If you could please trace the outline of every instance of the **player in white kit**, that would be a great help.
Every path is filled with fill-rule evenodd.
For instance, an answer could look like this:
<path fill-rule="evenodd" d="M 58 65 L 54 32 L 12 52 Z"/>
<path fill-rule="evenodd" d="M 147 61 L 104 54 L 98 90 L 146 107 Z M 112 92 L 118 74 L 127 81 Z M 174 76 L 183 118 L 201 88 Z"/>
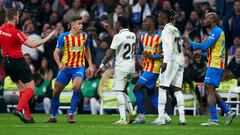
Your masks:
<path fill-rule="evenodd" d="M 132 122 L 135 118 L 136 114 L 137 113 L 133 111 L 132 103 L 131 105 L 130 99 L 127 94 L 123 93 L 126 87 L 127 82 L 134 76 L 135 72 L 135 64 L 134 49 L 136 41 L 136 35 L 132 32 L 129 31 L 128 26 L 128 22 L 126 18 L 122 16 L 119 16 L 115 24 L 116 31 L 117 33 L 113 38 L 112 45 L 111 43 L 110 49 L 105 56 L 101 65 L 97 73 L 105 68 L 105 66 L 110 59 L 115 55 L 115 69 L 113 87 L 113 91 L 116 92 L 118 103 L 119 101 L 119 106 L 120 120 L 112 124 L 128 124 L 128 122 Z M 129 120 L 127 122 L 126 117 L 126 108 L 130 114 L 129 116 Z"/>
<path fill-rule="evenodd" d="M 182 86 L 184 67 L 184 57 L 182 49 L 182 46 L 183 42 L 180 36 L 180 32 L 179 31 L 174 25 L 175 25 L 177 16 L 175 11 L 173 10 L 168 11 L 170 12 L 165 12 L 165 16 L 167 16 L 168 23 L 164 26 L 164 28 L 162 32 L 162 39 L 163 53 L 164 57 L 162 67 L 161 65 L 160 84 L 159 90 L 158 109 L 159 117 L 153 121 L 152 124 L 161 125 L 162 125 L 166 124 L 165 117 L 166 117 L 165 110 L 165 106 L 167 101 L 167 97 L 166 94 L 169 89 L 173 90 L 176 98 L 179 112 L 179 124 L 182 125 L 186 125 L 186 123 L 184 111 L 184 100 L 182 92 Z"/>

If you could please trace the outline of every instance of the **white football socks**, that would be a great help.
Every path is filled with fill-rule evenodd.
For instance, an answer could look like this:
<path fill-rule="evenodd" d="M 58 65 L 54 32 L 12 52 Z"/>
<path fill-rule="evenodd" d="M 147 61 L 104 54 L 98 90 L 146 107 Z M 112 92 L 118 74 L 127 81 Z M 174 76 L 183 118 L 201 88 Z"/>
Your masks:
<path fill-rule="evenodd" d="M 120 119 L 124 120 L 125 122 L 126 120 L 126 102 L 124 97 L 124 93 L 122 92 L 117 92 L 117 99 L 119 104 L 118 108 L 119 106 Z"/>
<path fill-rule="evenodd" d="M 165 110 L 165 106 L 167 101 L 167 97 L 166 93 L 167 91 L 161 88 L 159 88 L 158 104 L 158 114 L 159 118 L 162 117 L 164 117 Z"/>
<path fill-rule="evenodd" d="M 181 120 L 185 120 L 184 104 L 184 99 L 182 91 L 178 91 L 174 93 L 175 96 L 177 100 L 178 109 L 179 113 L 179 119 Z"/>
<path fill-rule="evenodd" d="M 129 97 L 127 94 L 123 93 L 124 95 L 124 96 L 126 103 L 126 107 L 129 113 L 133 112 L 133 106 Z"/>

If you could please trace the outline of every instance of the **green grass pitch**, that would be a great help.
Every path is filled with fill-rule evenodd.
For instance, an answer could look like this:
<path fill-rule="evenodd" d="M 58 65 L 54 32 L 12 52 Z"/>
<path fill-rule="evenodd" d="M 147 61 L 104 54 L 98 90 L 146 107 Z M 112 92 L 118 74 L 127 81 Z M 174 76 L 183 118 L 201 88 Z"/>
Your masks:
<path fill-rule="evenodd" d="M 229 127 L 224 125 L 225 119 L 224 117 L 220 117 L 221 126 L 206 127 L 200 126 L 200 122 L 204 122 L 209 118 L 206 116 L 196 116 L 198 117 L 188 116 L 186 117 L 187 121 L 187 126 L 178 126 L 178 117 L 176 116 L 171 117 L 172 119 L 172 124 L 161 126 L 151 125 L 147 124 L 157 116 L 146 116 L 147 120 L 146 124 L 138 125 L 112 125 L 111 123 L 119 119 L 119 115 L 75 115 L 76 120 L 76 124 L 67 124 L 67 115 L 58 115 L 58 123 L 41 123 L 49 117 L 49 115 L 42 114 L 38 114 L 32 115 L 37 123 L 35 124 L 22 124 L 18 118 L 10 114 L 0 114 L 0 135 L 165 135 L 163 134 L 172 135 L 240 135 L 240 120 L 237 116 Z"/>

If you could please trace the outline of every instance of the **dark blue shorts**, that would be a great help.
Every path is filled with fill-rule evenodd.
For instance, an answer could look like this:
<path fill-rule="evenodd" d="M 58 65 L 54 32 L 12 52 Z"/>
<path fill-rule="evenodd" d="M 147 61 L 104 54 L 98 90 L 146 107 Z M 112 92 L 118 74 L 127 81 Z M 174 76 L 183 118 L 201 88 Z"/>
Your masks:
<path fill-rule="evenodd" d="M 137 83 L 142 85 L 143 86 L 147 87 L 148 89 L 152 89 L 156 87 L 156 83 L 158 79 L 159 75 L 160 74 L 157 74 L 149 72 L 144 72 L 140 77 L 137 82 Z"/>
<path fill-rule="evenodd" d="M 205 84 L 207 84 L 215 86 L 216 88 L 219 87 L 223 74 L 223 70 L 218 68 L 208 67 L 206 73 L 204 81 Z"/>
<path fill-rule="evenodd" d="M 78 67 L 76 68 L 68 68 L 59 72 L 56 78 L 56 81 L 65 85 L 67 85 L 71 79 L 74 79 L 76 77 L 82 77 L 80 78 L 84 79 L 84 75 L 85 67 Z"/>

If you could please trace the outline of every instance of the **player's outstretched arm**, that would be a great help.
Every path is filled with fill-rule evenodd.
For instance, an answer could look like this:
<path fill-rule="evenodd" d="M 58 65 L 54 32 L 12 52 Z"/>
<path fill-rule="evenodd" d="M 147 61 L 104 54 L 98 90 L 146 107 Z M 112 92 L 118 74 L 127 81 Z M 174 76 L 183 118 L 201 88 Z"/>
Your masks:
<path fill-rule="evenodd" d="M 108 35 L 112 38 L 114 37 L 115 33 L 111 28 L 109 24 L 105 22 L 101 22 L 102 27 L 107 31 Z"/>
<path fill-rule="evenodd" d="M 194 47 L 197 48 L 201 49 L 201 50 L 205 51 L 209 48 L 219 39 L 220 35 L 220 33 L 219 32 L 215 32 L 213 33 L 208 37 L 204 43 L 197 43 L 190 40 L 189 39 L 189 44 Z"/>
<path fill-rule="evenodd" d="M 32 41 L 28 39 L 24 42 L 24 45 L 29 46 L 27 47 L 33 48 L 37 47 L 43 44 L 48 41 L 48 40 L 52 38 L 52 37 L 55 33 L 57 31 L 53 30 L 48 36 L 43 39 L 38 40 L 36 41 Z"/>

